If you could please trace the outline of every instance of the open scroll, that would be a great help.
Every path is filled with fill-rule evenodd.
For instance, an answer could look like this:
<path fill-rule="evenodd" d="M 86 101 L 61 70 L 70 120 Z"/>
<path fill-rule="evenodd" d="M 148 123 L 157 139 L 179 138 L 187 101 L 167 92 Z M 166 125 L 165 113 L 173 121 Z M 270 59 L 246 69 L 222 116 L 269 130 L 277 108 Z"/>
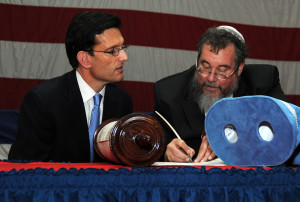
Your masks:
<path fill-rule="evenodd" d="M 196 163 L 186 162 L 188 163 L 174 162 L 156 162 L 150 166 L 181 166 L 179 167 L 184 166 L 227 166 L 227 164 L 219 158 L 214 159 L 209 161 Z"/>

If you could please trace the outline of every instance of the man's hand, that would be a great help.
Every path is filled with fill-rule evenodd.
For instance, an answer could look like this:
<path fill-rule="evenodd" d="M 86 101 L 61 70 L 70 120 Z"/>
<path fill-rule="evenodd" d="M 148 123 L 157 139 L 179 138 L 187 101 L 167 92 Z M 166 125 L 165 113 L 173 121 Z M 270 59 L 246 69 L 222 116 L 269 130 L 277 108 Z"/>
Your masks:
<path fill-rule="evenodd" d="M 194 156 L 195 152 L 194 150 L 187 145 L 186 144 L 184 141 L 176 138 L 177 139 L 173 139 L 167 146 L 167 148 L 165 154 L 165 161 L 176 162 L 189 162 L 189 159 L 187 155 L 188 154 L 192 157 Z"/>
<path fill-rule="evenodd" d="M 207 160 L 211 160 L 216 157 L 216 154 L 215 154 L 210 146 L 206 135 L 204 135 L 203 137 L 202 135 L 202 140 L 200 148 L 197 156 L 195 160 L 193 161 L 197 163 L 200 162 L 206 162 Z"/>

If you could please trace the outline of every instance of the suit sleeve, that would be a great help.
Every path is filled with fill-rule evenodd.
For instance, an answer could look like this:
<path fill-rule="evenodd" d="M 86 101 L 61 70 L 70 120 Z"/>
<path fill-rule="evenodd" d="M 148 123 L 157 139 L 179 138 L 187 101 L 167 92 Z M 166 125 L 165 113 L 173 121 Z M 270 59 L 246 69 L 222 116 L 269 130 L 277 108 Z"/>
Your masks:
<path fill-rule="evenodd" d="M 154 110 L 160 113 L 166 120 L 170 121 L 170 116 L 168 112 L 169 106 L 166 104 L 162 104 L 164 103 L 163 100 L 164 93 L 162 93 L 158 83 L 155 83 L 154 86 L 154 93 L 155 99 Z M 169 144 L 172 140 L 172 139 L 176 138 L 174 134 L 166 123 L 155 113 L 154 112 L 154 117 L 158 120 L 164 129 L 166 140 L 166 144 Z"/>
<path fill-rule="evenodd" d="M 54 129 L 50 124 L 50 116 L 46 109 L 46 107 L 42 105 L 41 98 L 37 92 L 31 90 L 24 98 L 20 112 L 18 122 L 18 129 L 15 141 L 12 145 L 9 154 L 9 160 L 31 160 L 48 161 L 49 155 L 54 139 L 53 131 Z"/>
<path fill-rule="evenodd" d="M 128 101 L 129 105 L 128 103 L 128 109 L 127 114 L 131 114 L 133 111 L 133 102 L 131 96 L 129 96 Z"/>

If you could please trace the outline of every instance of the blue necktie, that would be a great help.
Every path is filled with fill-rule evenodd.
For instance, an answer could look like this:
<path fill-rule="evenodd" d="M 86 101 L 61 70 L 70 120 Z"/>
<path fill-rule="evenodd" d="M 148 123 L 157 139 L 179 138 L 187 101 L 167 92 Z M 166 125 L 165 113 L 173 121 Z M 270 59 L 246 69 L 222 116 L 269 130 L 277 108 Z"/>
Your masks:
<path fill-rule="evenodd" d="M 94 134 L 97 128 L 100 123 L 100 103 L 102 96 L 103 95 L 96 93 L 93 98 L 94 100 L 94 106 L 91 113 L 91 119 L 89 128 L 89 132 L 90 150 L 90 162 L 93 162 L 94 157 L 93 146 L 93 140 Z"/>

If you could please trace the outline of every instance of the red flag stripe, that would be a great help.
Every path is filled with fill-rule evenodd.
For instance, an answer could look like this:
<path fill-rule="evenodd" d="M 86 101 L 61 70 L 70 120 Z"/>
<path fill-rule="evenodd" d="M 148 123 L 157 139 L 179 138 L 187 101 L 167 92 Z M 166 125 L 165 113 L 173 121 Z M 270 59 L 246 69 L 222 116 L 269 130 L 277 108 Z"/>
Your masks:
<path fill-rule="evenodd" d="M 0 40 L 49 43 L 63 43 L 67 27 L 71 19 L 76 13 L 87 10 L 94 10 L 113 13 L 121 17 L 123 24 L 122 32 L 128 44 L 136 45 L 185 50 L 196 50 L 196 46 L 202 33 L 209 27 L 213 26 L 217 26 L 225 24 L 234 26 L 242 33 L 250 49 L 249 58 L 271 60 L 300 61 L 300 45 L 300 28 L 286 28 L 270 27 L 247 25 L 231 23 L 179 15 L 139 11 L 129 10 L 107 9 L 68 8 L 52 7 L 24 6 L 5 4 L 0 4 L 0 10 L 2 17 L 2 29 L 0 33 Z"/>
<path fill-rule="evenodd" d="M 74 0 L 68 0 L 60 1 L 54 0 L 32 1 L 24 1 L 6 0 L 7 3 L 18 5 L 56 7 L 90 8 L 113 9 L 120 9 L 133 10 L 146 11 L 160 13 L 166 13 L 189 16 L 208 19 L 244 24 L 248 24 L 261 26 L 284 27 L 300 27 L 298 9 L 300 5 L 300 1 L 264 0 L 265 1 L 257 0 L 248 1 L 234 0 L 227 1 L 213 0 L 208 1 L 206 0 L 172 1 L 168 0 L 153 1 L 143 0 L 101 0 L 103 1 L 87 0 L 82 1 Z"/>
<path fill-rule="evenodd" d="M 23 98 L 28 91 L 35 86 L 40 83 L 44 81 L 43 79 L 29 79 L 7 78 L 0 78 L 0 87 L 1 97 L 6 99 L 0 99 L 0 109 L 20 109 Z M 136 113 L 137 111 L 143 112 L 148 111 L 148 112 L 153 111 L 154 100 L 153 83 L 151 82 L 124 81 L 123 81 L 116 84 L 123 88 L 132 96 L 133 102 L 133 109 Z"/>
<path fill-rule="evenodd" d="M 1 96 L 6 99 L 0 99 L 0 109 L 20 109 L 21 103 L 25 94 L 33 87 L 40 83 L 44 81 L 40 79 L 26 79 L 4 78 L 0 78 L 0 88 Z M 149 112 L 153 111 L 154 101 L 154 95 L 153 82 L 124 81 L 117 83 L 119 85 L 123 88 L 132 96 L 133 100 L 133 110 L 136 112 L 140 111 L 141 112 L 145 112 L 145 111 Z M 294 104 L 300 107 L 300 95 L 286 95 L 289 102 Z M 9 86 L 9 88 L 6 87 Z"/>

